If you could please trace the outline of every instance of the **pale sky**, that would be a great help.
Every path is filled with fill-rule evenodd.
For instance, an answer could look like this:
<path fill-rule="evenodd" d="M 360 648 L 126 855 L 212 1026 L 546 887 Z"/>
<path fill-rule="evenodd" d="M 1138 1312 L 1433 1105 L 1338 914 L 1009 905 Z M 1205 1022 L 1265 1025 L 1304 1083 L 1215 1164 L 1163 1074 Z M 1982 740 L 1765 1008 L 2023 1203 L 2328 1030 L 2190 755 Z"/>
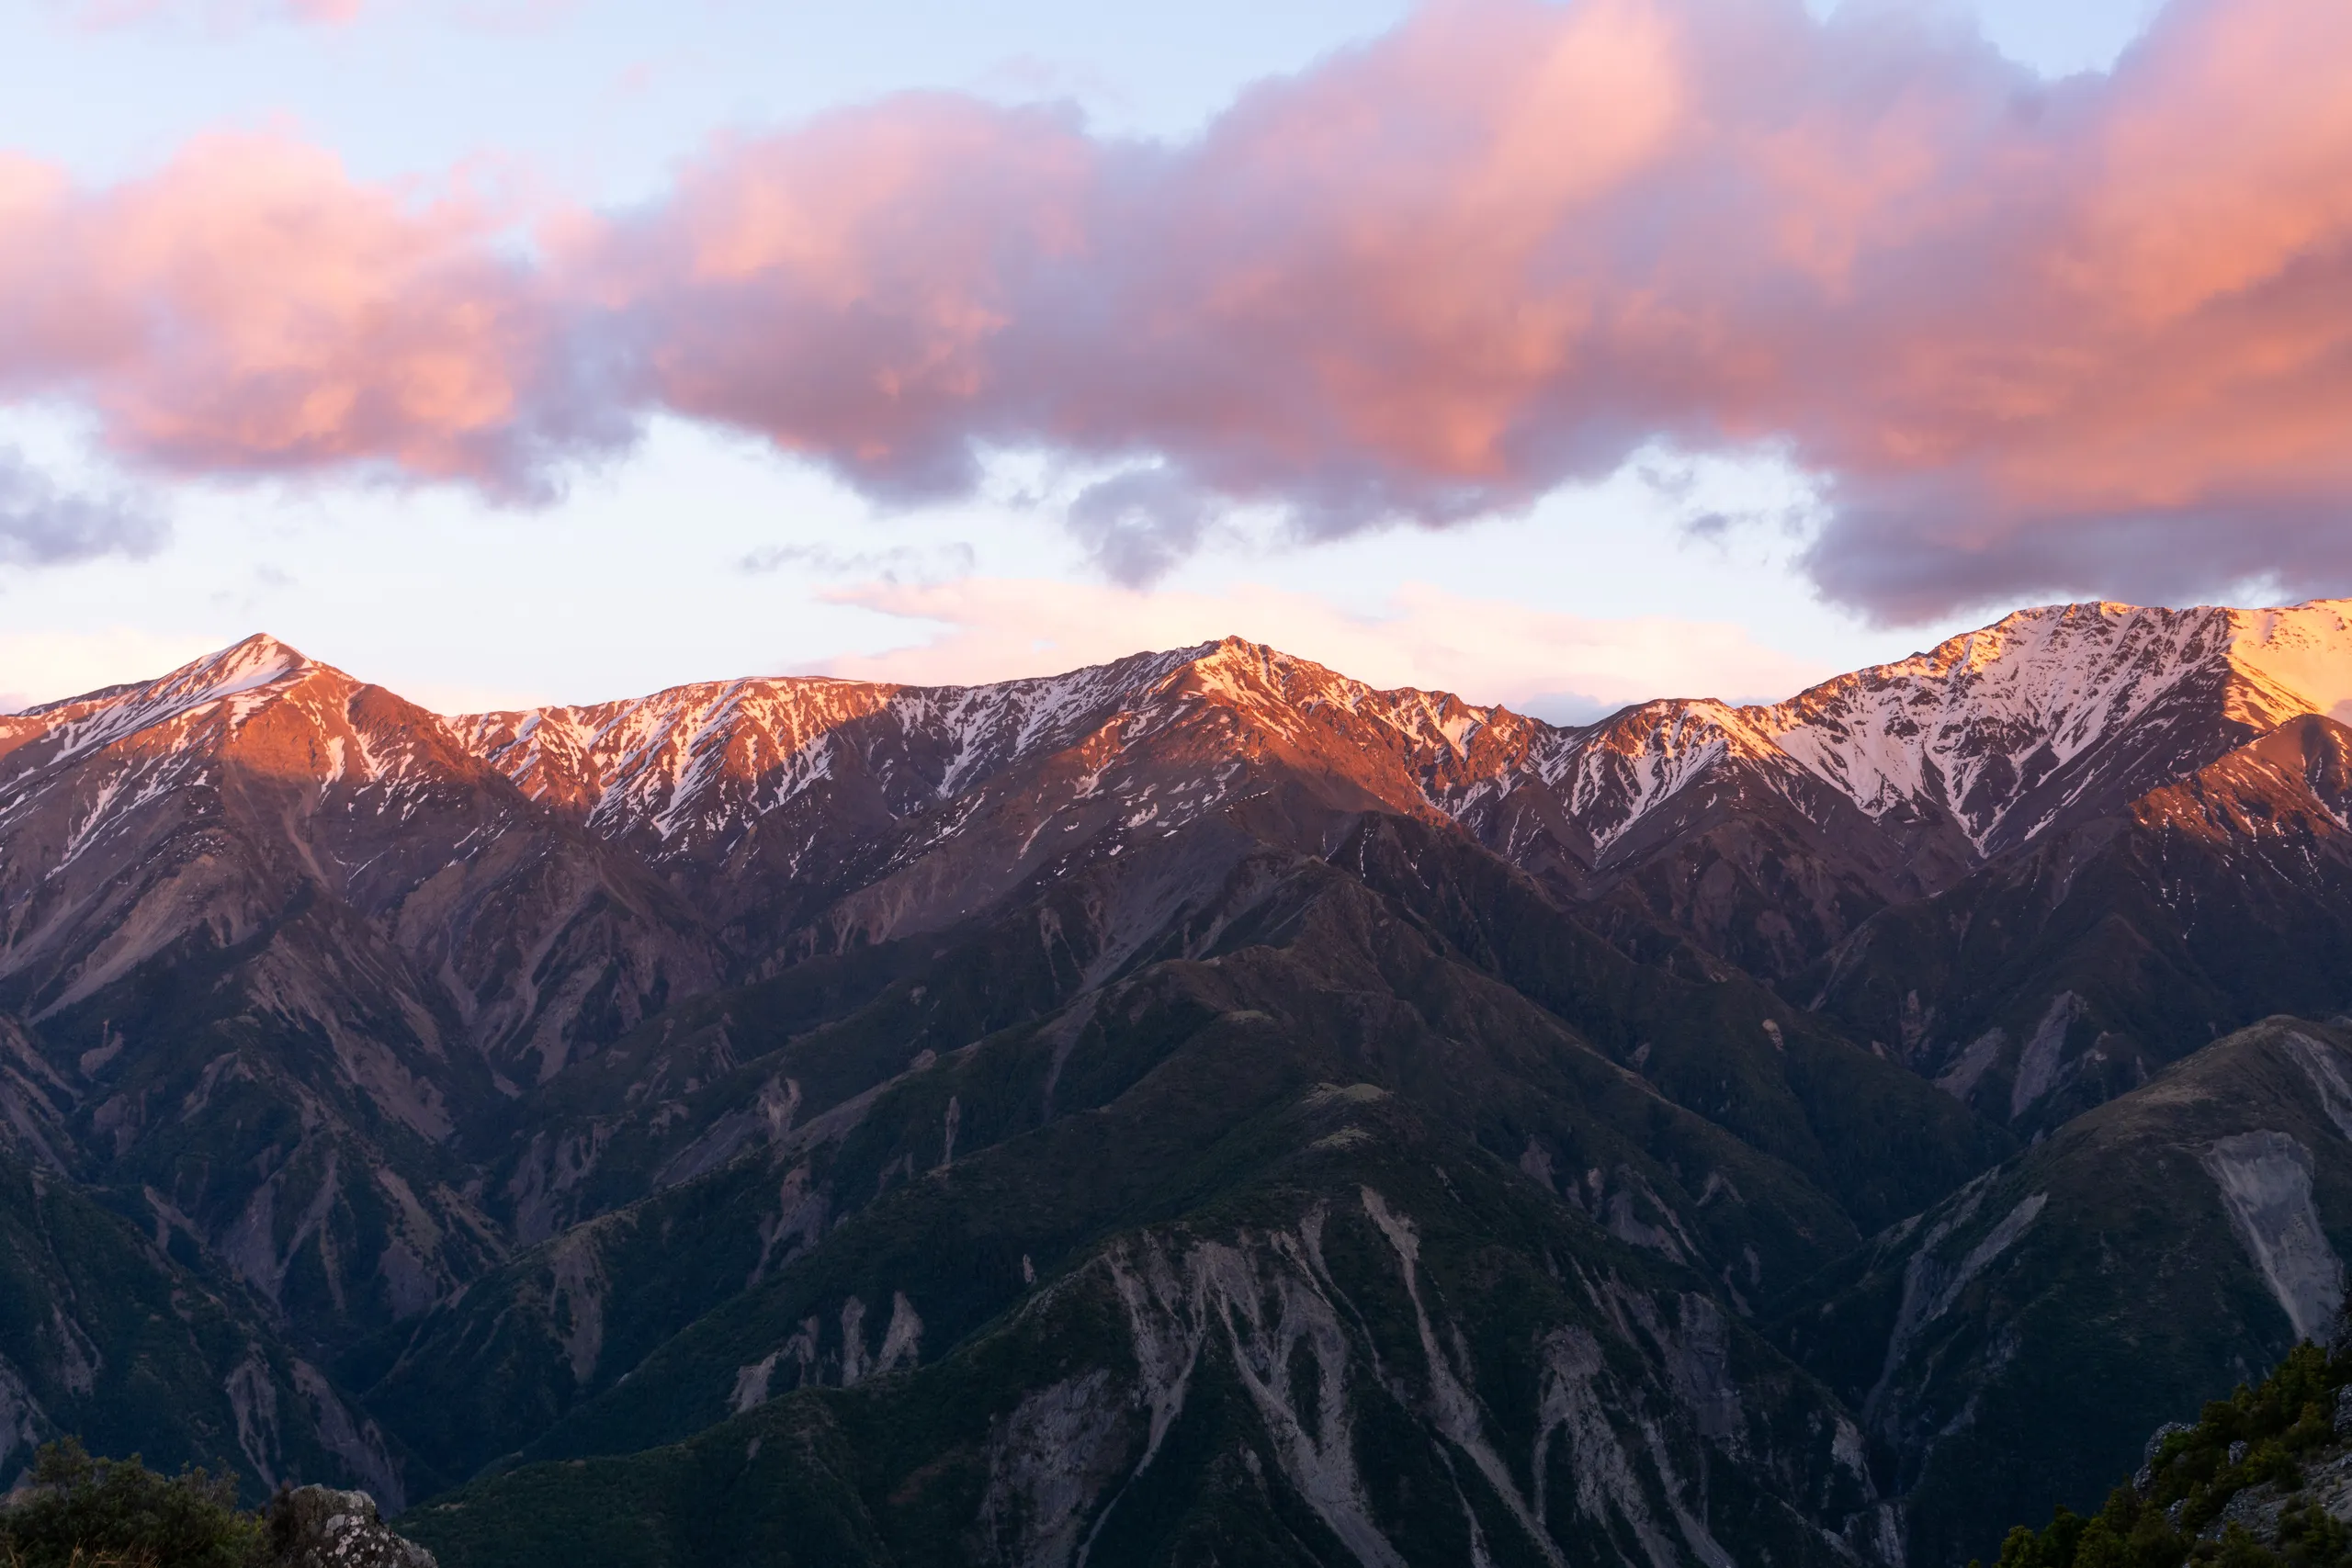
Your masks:
<path fill-rule="evenodd" d="M 303 470 L 257 479 L 122 457 L 71 379 L 10 381 L 1 366 L 0 453 L 36 481 L 12 503 L 0 464 L 0 507 L 39 508 L 49 491 L 118 501 L 157 526 L 154 548 L 41 564 L 0 553 L 0 708 L 146 675 L 257 629 L 444 710 L 623 696 L 688 679 L 825 671 L 928 680 L 1003 678 L 1238 631 L 1380 682 L 1434 684 L 1572 719 L 1652 694 L 1776 697 L 1815 677 L 1901 654 L 1990 616 L 1983 605 L 1888 626 L 1828 604 L 1795 565 L 1819 520 L 1815 481 L 1770 455 L 1690 460 L 1653 444 L 1601 483 L 1565 482 L 1515 514 L 1302 542 L 1266 511 L 1221 505 L 1170 571 L 1136 588 L 1111 582 L 1065 526 L 1065 513 L 1102 469 L 1069 453 L 998 451 L 976 495 L 906 505 L 866 499 L 827 469 L 743 431 L 660 412 L 633 446 L 564 463 L 554 501 L 504 503 L 467 484 Z M 684 164 L 728 139 L 790 130 L 827 112 L 922 88 L 1068 107 L 1095 138 L 1148 149 L 1186 146 L 1256 82 L 1299 72 L 1399 27 L 1407 7 L 1371 0 L 1209 0 L 1152 7 L 1041 0 L 868 0 L 854 6 L 724 0 L 369 0 L 338 20 L 279 0 L 20 0 L 0 6 L 0 156 L 29 160 L 91 191 L 150 177 L 197 139 L 229 130 L 288 137 L 335 155 L 354 180 L 379 185 L 467 178 L 519 200 L 616 214 L 662 200 Z M 1948 14 L 2048 80 L 2108 70 L 2149 20 L 2145 0 L 1988 0 Z"/>

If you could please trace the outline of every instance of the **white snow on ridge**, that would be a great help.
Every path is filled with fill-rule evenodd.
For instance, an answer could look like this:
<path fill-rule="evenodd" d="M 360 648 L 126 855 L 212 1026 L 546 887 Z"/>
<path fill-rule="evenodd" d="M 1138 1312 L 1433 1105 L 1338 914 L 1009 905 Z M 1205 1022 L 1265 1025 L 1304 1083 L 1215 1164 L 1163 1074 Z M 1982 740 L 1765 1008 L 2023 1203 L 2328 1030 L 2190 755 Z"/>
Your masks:
<path fill-rule="evenodd" d="M 2231 657 L 2243 671 L 2296 705 L 2292 711 L 2318 712 L 2342 722 L 2352 722 L 2352 600 L 2317 601 L 2289 608 L 2227 612 L 2231 626 Z"/>
<path fill-rule="evenodd" d="M 2026 610 L 1905 660 L 1845 674 L 1777 704 L 1736 708 L 1709 699 L 1652 701 L 1586 728 L 1562 728 L 1435 691 L 1378 690 L 1316 664 L 1238 638 L 1126 659 L 1057 675 L 966 687 L 914 687 L 817 678 L 748 679 L 681 686 L 623 702 L 465 716 L 445 721 L 464 750 L 607 836 L 647 832 L 662 854 L 735 842 L 753 823 L 823 784 L 871 790 L 896 817 L 969 796 L 1008 768 L 1070 753 L 1071 799 L 1159 787 L 1124 763 L 1164 732 L 1209 737 L 1209 747 L 1288 746 L 1318 760 L 1361 755 L 1383 798 L 1419 802 L 1459 818 L 1489 811 L 1519 789 L 1541 789 L 1604 853 L 1662 806 L 1725 766 L 1817 813 L 1825 784 L 1869 813 L 1951 811 L 1980 850 L 2047 820 L 2065 804 L 2026 784 L 2081 759 L 2076 795 L 2098 773 L 2098 749 L 2185 693 L 2259 730 L 2307 711 L 2352 720 L 2352 600 L 2275 609 L 2152 609 L 2100 603 Z M 0 787 L 0 818 L 24 803 L 61 764 L 145 731 L 141 750 L 195 758 L 274 703 L 300 703 L 317 727 L 322 788 L 401 783 L 432 752 L 406 731 L 362 730 L 349 704 L 357 682 L 268 637 L 254 637 L 162 677 L 0 719 L 0 759 L 40 760 Z M 1151 807 L 1163 826 L 1251 786 L 1238 750 L 1226 767 L 1203 767 L 1198 738 L 1181 742 L 1191 777 Z M 145 783 L 104 796 L 110 811 L 153 796 Z M 941 818 L 944 833 L 969 815 L 959 809 Z M 2012 818 L 2030 797 L 2036 820 Z"/>
<path fill-rule="evenodd" d="M 351 789 L 354 808 L 412 811 L 417 792 L 432 783 L 423 761 L 431 750 L 405 727 L 364 721 L 353 704 L 363 684 L 267 637 L 255 636 L 146 683 L 120 686 L 32 709 L 0 727 L 0 822 L 11 821 L 58 789 L 88 789 L 91 804 L 78 817 L 51 875 L 127 816 L 178 788 L 201 786 L 211 780 L 211 762 L 265 712 L 296 716 L 288 736 L 306 737 L 317 767 L 315 784 L 320 795 L 340 784 Z M 440 741 L 453 739 L 438 718 L 415 711 Z M 285 759 L 275 755 L 263 765 L 274 772 Z"/>
<path fill-rule="evenodd" d="M 1909 659 L 1838 678 L 1780 705 L 1751 711 L 1777 745 L 1875 816 L 1903 803 L 1951 806 L 1980 846 L 2001 822 L 2006 797 L 1991 809 L 1962 810 L 1990 769 L 2013 777 L 2036 761 L 2045 773 L 2127 725 L 2185 680 L 2207 671 L 2228 641 L 2223 612 L 2139 609 L 2102 604 L 2021 612 Z"/>
<path fill-rule="evenodd" d="M 1604 852 L 1651 813 L 1728 758 L 1774 770 L 1790 764 L 1745 712 L 1712 700 L 1659 700 L 1631 708 L 1586 731 L 1552 730 L 1553 743 L 1542 750 L 1532 771 L 1537 778 L 1558 792 L 1563 807 L 1590 833 L 1596 849 Z"/>
<path fill-rule="evenodd" d="M 50 720 L 44 729 L 60 742 L 53 760 L 62 761 L 223 701 L 242 698 L 318 668 L 298 651 L 266 636 L 256 636 L 183 667 L 146 685 L 114 689 L 107 694 L 48 705 L 24 715 L 27 719 Z M 251 702 L 241 703 L 234 718 L 252 711 Z"/>
<path fill-rule="evenodd" d="M 70 765 L 133 737 L 161 730 L 164 744 L 106 763 L 112 771 L 96 781 L 90 803 L 77 817 L 44 875 L 53 875 L 101 839 L 123 817 L 184 784 L 203 782 L 207 750 L 188 740 L 197 731 L 233 733 L 258 706 L 322 667 L 311 663 L 297 649 L 258 635 L 151 681 L 38 706 L 7 721 L 6 747 L 0 759 L 27 756 L 26 748 L 47 740 L 30 769 L 0 767 L 9 776 L 0 783 L 0 824 L 17 818 L 75 771 Z"/>
<path fill-rule="evenodd" d="M 2322 602 L 2287 609 L 2244 611 L 2208 606 L 2176 611 L 2101 603 L 2025 610 L 1909 659 L 1838 677 L 1778 705 L 1745 710 L 1778 746 L 1875 817 L 1902 804 L 1951 807 L 1980 849 L 2005 824 L 2017 777 L 2030 767 L 2046 773 L 2129 728 L 2163 699 L 2194 681 L 2227 679 L 2226 713 L 2265 729 L 2299 712 L 2352 709 L 2352 602 Z"/>
<path fill-rule="evenodd" d="M 1524 741 L 1550 730 L 1499 708 L 1476 708 L 1444 694 L 1377 690 L 1268 648 L 1230 639 L 1041 677 L 968 687 L 915 687 L 790 677 L 696 684 L 606 705 L 457 716 L 451 722 L 464 745 L 532 795 L 583 813 L 593 829 L 616 835 L 649 829 L 667 852 L 733 839 L 752 819 L 780 808 L 815 783 L 862 768 L 904 812 L 962 795 L 1009 766 L 1084 746 L 1093 759 L 1079 781 L 1081 796 L 1101 784 L 1113 758 L 1206 707 L 1228 710 L 1258 737 L 1305 742 L 1326 708 L 1378 725 L 1408 768 L 1460 768 L 1497 726 Z"/>
<path fill-rule="evenodd" d="M 648 826 L 664 843 L 728 834 L 743 820 L 776 809 L 837 771 L 832 748 L 855 743 L 898 750 L 876 764 L 895 783 L 910 763 L 940 773 L 921 793 L 936 799 L 948 797 L 1005 762 L 1072 742 L 1079 721 L 1183 664 L 1197 649 L 1147 655 L 1062 675 L 971 687 L 920 688 L 811 677 L 761 678 L 682 686 L 612 704 L 458 716 L 451 721 L 464 744 L 536 797 L 562 799 L 584 809 L 591 826 L 611 833 Z"/>
<path fill-rule="evenodd" d="M 1115 744 L 1130 747 L 1204 703 L 1228 708 L 1254 733 L 1285 741 L 1306 739 L 1328 711 L 1379 725 L 1433 807 L 1458 816 L 1530 784 L 1552 790 L 1601 851 L 1722 761 L 1739 761 L 1788 794 L 1800 768 L 1876 817 L 1901 806 L 1953 812 L 1980 850 L 2005 823 L 2025 773 L 2046 774 L 2128 728 L 2187 682 L 2225 677 L 2229 711 L 2263 728 L 2301 710 L 2352 714 L 2352 601 L 2275 610 L 2154 609 L 2099 603 L 2025 610 L 1908 659 L 1841 676 L 1778 704 L 1736 708 L 1705 699 L 1641 704 L 1595 726 L 1568 729 L 1430 691 L 1380 691 L 1307 661 L 1237 639 L 1125 660 L 1061 675 L 969 687 L 915 688 L 795 678 L 685 687 L 630 703 L 458 720 L 474 749 L 537 795 L 560 787 L 537 773 L 572 769 L 597 799 L 592 818 L 602 829 L 695 818 L 742 767 L 774 772 L 774 787 L 730 808 L 740 818 L 774 809 L 832 770 L 819 760 L 844 723 L 866 717 L 930 750 L 928 800 L 951 799 L 1008 764 L 1079 743 L 1091 727 L 1116 716 Z"/>

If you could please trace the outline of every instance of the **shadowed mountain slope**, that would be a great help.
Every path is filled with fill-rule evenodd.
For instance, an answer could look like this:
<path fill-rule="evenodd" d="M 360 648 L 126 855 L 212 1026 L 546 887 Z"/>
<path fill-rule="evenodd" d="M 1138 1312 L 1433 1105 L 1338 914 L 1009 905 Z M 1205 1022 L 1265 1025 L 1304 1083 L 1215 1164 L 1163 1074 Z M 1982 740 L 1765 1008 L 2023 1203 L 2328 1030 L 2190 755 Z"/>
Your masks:
<path fill-rule="evenodd" d="M 1794 1562 L 1871 1560 L 1883 1517 L 1850 1421 L 1680 1270 L 1619 1240 L 1523 1173 L 1426 1125 L 1396 1095 L 1360 1082 L 1287 1090 L 1168 1173 L 1191 1200 L 1187 1218 L 1127 1230 L 1035 1272 L 1018 1231 L 1002 1236 L 1012 1303 L 989 1328 L 940 1361 L 905 1371 L 927 1269 L 906 1244 L 956 1232 L 922 1213 L 938 1203 L 1007 1198 L 1005 1165 L 982 1156 L 877 1215 L 861 1253 L 907 1283 L 861 1314 L 812 1278 L 807 1336 L 830 1360 L 836 1324 L 873 1359 L 864 1376 L 763 1401 L 765 1385 L 789 1386 L 799 1340 L 752 1323 L 642 1379 L 652 1396 L 699 1367 L 722 1375 L 741 1411 L 681 1446 L 616 1459 L 528 1466 L 406 1519 L 447 1561 L 950 1562 L 1406 1562 L 1722 1560 L 1724 1537 Z M 1115 1108 L 1086 1141 L 1099 1160 L 1136 1132 Z M 1222 1026 L 1222 1055 L 1250 1043 L 1247 1021 Z"/>
<path fill-rule="evenodd" d="M 1944 894 L 1878 915 L 1823 967 L 1817 1006 L 1858 1038 L 1883 1041 L 1953 1095 L 2028 1134 L 2107 1099 L 2217 1035 L 2277 1010 L 2326 1018 L 2352 1007 L 2352 734 L 2332 719 L 2305 715 L 2182 779 L 1975 874 Z"/>
<path fill-rule="evenodd" d="M 792 1115 L 750 1132 L 751 1155 L 526 1254 L 428 1322 L 370 1398 L 423 1452 L 456 1441 L 446 1467 L 462 1472 L 525 1442 L 538 1412 L 569 1412 L 540 1448 L 597 1451 L 692 1432 L 743 1396 L 742 1369 L 766 1358 L 773 1386 L 854 1381 L 866 1358 L 842 1317 L 851 1298 L 919 1329 L 922 1355 L 937 1355 L 1020 1299 L 1028 1271 L 1059 1269 L 1120 1227 L 1179 1221 L 1231 1175 L 1235 1128 L 1284 1154 L 1296 1105 L 1335 1082 L 1396 1098 L 1463 1146 L 1526 1177 L 1619 1237 L 1714 1280 L 1734 1311 L 1824 1264 L 1859 1237 L 1838 1193 L 1849 1173 L 1805 1128 L 1806 1102 L 1790 1080 L 1843 1111 L 1875 1091 L 1883 1129 L 1903 1134 L 1910 1190 L 1898 1199 L 1857 1183 L 1874 1222 L 1946 1193 L 1983 1164 L 1985 1140 L 1963 1111 L 1901 1070 L 1822 1039 L 1757 986 L 1727 1000 L 1718 986 L 1663 980 L 1639 1001 L 1638 1023 L 1665 1044 L 1657 1063 L 1692 1064 L 1744 1005 L 1752 1046 L 1737 1067 L 1706 1077 L 1682 1065 L 1660 1086 L 1461 953 L 1412 911 L 1341 871 L 1366 852 L 1322 859 L 1260 851 L 1187 922 L 1196 934 L 1041 1021 L 988 1035 L 956 1051 L 892 1057 L 879 1084 L 814 1087 L 794 1069 L 838 1048 L 795 1043 L 748 1071 L 785 1084 Z M 656 1260 L 683 1254 L 717 1260 L 697 1293 Z M 1786 1112 L 1798 1123 L 1777 1150 L 1738 1134 Z M 594 1299 L 596 1342 L 561 1334 Z M 1792 1044 L 1775 1047 L 1758 1015 L 1788 1018 Z M 1589 936 L 1588 956 L 1622 972 L 1634 967 Z M 1396 818 L 1371 818 L 1359 832 L 1412 831 Z M 1434 853 L 1420 869 L 1432 881 L 1448 870 Z"/>
<path fill-rule="evenodd" d="M 2079 1118 L 1783 1299 L 1774 1337 L 1841 1393 L 1875 1438 L 1892 1446 L 1916 1561 L 1943 1562 L 1993 1553 L 2010 1523 L 2047 1516 L 2054 1501 L 2088 1512 L 2135 1463 L 2150 1430 L 2261 1374 L 2301 1338 L 2328 1338 L 2344 1297 L 2343 1258 L 2352 1245 L 2352 1038 L 2337 1028 L 2274 1019 L 2204 1048 L 2143 1087 Z"/>
<path fill-rule="evenodd" d="M 320 1353 L 354 1332 L 414 1314 L 504 1249 L 452 1146 L 460 1123 L 680 993 L 709 987 L 716 975 L 693 913 L 640 864 L 553 818 L 465 752 L 439 719 L 259 637 L 158 681 L 7 719 L 0 751 L 0 897 L 6 900 L 0 1006 L 15 1013 L 13 1105 L 54 1168 L 105 1189 L 159 1234 L 177 1233 L 278 1310 Z"/>

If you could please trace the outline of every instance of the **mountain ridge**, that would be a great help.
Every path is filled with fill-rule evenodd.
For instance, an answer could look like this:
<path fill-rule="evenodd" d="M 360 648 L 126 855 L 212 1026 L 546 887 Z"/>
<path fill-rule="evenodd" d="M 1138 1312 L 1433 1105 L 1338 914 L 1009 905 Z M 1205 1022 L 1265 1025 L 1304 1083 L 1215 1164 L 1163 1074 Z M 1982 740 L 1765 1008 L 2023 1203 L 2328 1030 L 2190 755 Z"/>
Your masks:
<path fill-rule="evenodd" d="M 1312 661 L 1234 637 L 1045 676 L 969 685 L 927 686 L 820 676 L 746 677 L 672 686 L 637 698 L 432 716 L 526 793 L 617 836 L 648 828 L 663 842 L 689 825 L 683 812 L 703 775 L 777 765 L 849 724 L 896 709 L 907 728 L 930 725 L 956 742 L 937 782 L 943 798 L 996 755 L 1017 760 L 1071 713 L 1148 704 L 1156 686 L 1187 668 L 1203 671 L 1202 689 L 1247 702 L 1228 678 L 1251 660 L 1304 690 L 1303 707 L 1332 701 L 1396 732 L 1425 769 L 1445 754 L 1467 767 L 1474 738 L 1501 728 L 1476 770 L 1423 793 L 1429 806 L 1459 818 L 1490 795 L 1528 784 L 1564 784 L 1572 815 L 1599 817 L 1592 838 L 1604 850 L 1695 773 L 1722 760 L 1795 763 L 1875 818 L 1898 810 L 1954 812 L 1975 851 L 2016 846 L 2047 827 L 2080 791 L 2017 827 L 1998 773 L 2038 784 L 2103 738 L 2100 723 L 2131 727 L 2190 676 L 2236 678 L 2214 696 L 2222 719 L 2258 732 L 2298 712 L 2352 712 L 2352 682 L 2326 668 L 2352 648 L 2352 601 L 2313 601 L 2286 608 L 2161 610 L 2100 601 L 2029 608 L 1897 660 L 1838 675 L 1776 703 L 1734 705 L 1705 698 L 1652 698 L 1587 725 L 1563 726 L 1421 687 L 1374 688 Z M 152 682 L 107 688 L 0 717 L 0 756 L 57 729 L 68 709 L 128 706 L 107 717 L 121 731 L 323 667 L 262 633 Z M 1949 717 L 1924 743 L 1922 708 Z M 1024 716 L 1007 748 L 1002 732 L 1008 715 Z M 1612 770 L 1623 799 L 1601 803 Z M 773 810 L 789 794 L 742 804 Z"/>
<path fill-rule="evenodd" d="M 499 1472 L 728 1433 L 823 1442 L 883 1495 L 820 1494 L 881 1527 L 909 1485 L 944 1517 L 998 1508 L 973 1559 L 1050 1562 L 1110 1494 L 1051 1478 L 926 1392 L 961 1386 L 1033 1446 L 1066 1415 L 1095 1434 L 1081 1469 L 1305 1542 L 1303 1562 L 1419 1540 L 1445 1558 L 1713 1565 L 1734 1535 L 1804 1562 L 1900 1568 L 1906 1538 L 1937 1559 L 1964 1536 L 1970 1477 L 1917 1462 L 1942 1387 L 1818 1363 L 1788 1303 L 1827 1311 L 1867 1250 L 2233 1027 L 2351 1006 L 2352 733 L 2328 714 L 2352 686 L 2352 604 L 2271 611 L 2048 606 L 1766 705 L 1663 699 L 1571 728 L 1415 688 L 1385 689 L 1236 637 L 1026 681 L 939 688 L 797 677 L 695 683 L 619 702 L 444 716 L 260 636 L 164 674 L 0 719 L 0 1145 L 130 1229 L 77 1227 L 151 1301 L 200 1281 L 226 1326 L 175 1357 L 183 1384 L 155 1450 L 209 1455 L 254 1482 L 361 1461 L 415 1499 Z M 28 1224 L 0 1227 L 0 1266 L 74 1325 L 23 1340 L 21 1442 L 85 1406 L 75 1357 L 102 1336 Z M 1237 1258 L 1301 1314 L 1178 1358 L 1217 1393 L 1195 1417 L 1144 1362 L 1246 1302 Z M 1003 1331 L 1059 1280 L 1104 1332 L 1065 1356 Z M 895 1378 L 947 1450 L 875 1440 L 848 1394 Z M 1251 1359 L 1311 1342 L 1328 1392 L 1309 1401 Z M 2194 1262 L 2243 1281 L 2227 1228 L 2206 1227 Z M 1543 1279 L 1480 1237 L 1487 1225 L 1541 1241 Z M 1577 1405 L 1588 1384 L 1588 1337 L 1621 1406 Z M 1790 1514 L 1754 1505 L 1784 1483 L 1827 1489 Z M 267 1408 L 319 1429 L 268 1439 Z M 1175 1429 L 1195 1459 L 1153 1470 Z M 1339 1430 L 1385 1434 L 1351 1461 Z"/>

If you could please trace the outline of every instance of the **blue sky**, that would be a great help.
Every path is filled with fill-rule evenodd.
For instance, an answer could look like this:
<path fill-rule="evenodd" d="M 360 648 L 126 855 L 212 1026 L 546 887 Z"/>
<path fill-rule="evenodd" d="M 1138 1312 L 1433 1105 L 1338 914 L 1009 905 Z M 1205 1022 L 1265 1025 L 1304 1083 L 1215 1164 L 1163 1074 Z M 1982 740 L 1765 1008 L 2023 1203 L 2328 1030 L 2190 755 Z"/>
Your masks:
<path fill-rule="evenodd" d="M 0 706 L 142 674 L 256 628 L 445 708 L 615 696 L 684 680 L 806 669 L 985 678 L 1105 657 L 1126 632 L 1154 642 L 1234 630 L 1286 641 L 1373 679 L 1451 683 L 1565 716 L 1697 684 L 1725 697 L 1776 695 L 1801 678 L 1909 651 L 1976 613 L 1889 628 L 1825 604 L 1792 567 L 1813 515 L 1807 480 L 1768 456 L 1696 462 L 1652 449 L 1604 484 L 1563 487 L 1519 515 L 1303 545 L 1245 508 L 1218 515 L 1204 547 L 1141 596 L 1104 584 L 1060 522 L 1091 474 L 1066 458 L 1001 457 L 977 497 L 911 509 L 877 506 L 819 469 L 749 436 L 664 415 L 632 451 L 571 468 L 553 505 L 505 507 L 465 488 L 311 476 L 261 480 L 156 476 L 104 457 L 85 411 L 54 394 L 0 407 L 0 444 L 73 488 L 122 495 L 169 523 L 169 543 L 146 558 L 0 567 Z M 903 90 L 948 89 L 1008 103 L 1065 103 L 1099 134 L 1182 143 L 1250 86 L 1394 28 L 1405 7 L 1366 0 L 1199 1 L 1182 7 L 876 0 L 854 6 L 692 0 L 661 6 L 583 0 L 377 0 L 347 22 L 302 23 L 264 0 L 22 0 L 0 8 L 0 149 L 42 161 L 96 188 L 154 170 L 192 137 L 229 129 L 289 134 L 334 152 L 363 181 L 435 180 L 460 167 L 487 182 L 611 211 L 658 199 L 682 163 L 722 137 L 778 128 Z M 2147 22 L 2144 0 L 1989 1 L 1946 14 L 2049 78 L 2105 69 Z M 1005 615 L 1006 594 L 956 592 L 973 582 L 1034 584 L 1035 621 Z M 1485 659 L 1495 627 L 1519 628 L 1535 653 Z M 1545 647 L 1563 649 L 1559 679 L 1543 675 Z M 1649 628 L 1609 654 L 1614 626 Z M 1660 641 L 1662 624 L 1712 628 Z"/>

